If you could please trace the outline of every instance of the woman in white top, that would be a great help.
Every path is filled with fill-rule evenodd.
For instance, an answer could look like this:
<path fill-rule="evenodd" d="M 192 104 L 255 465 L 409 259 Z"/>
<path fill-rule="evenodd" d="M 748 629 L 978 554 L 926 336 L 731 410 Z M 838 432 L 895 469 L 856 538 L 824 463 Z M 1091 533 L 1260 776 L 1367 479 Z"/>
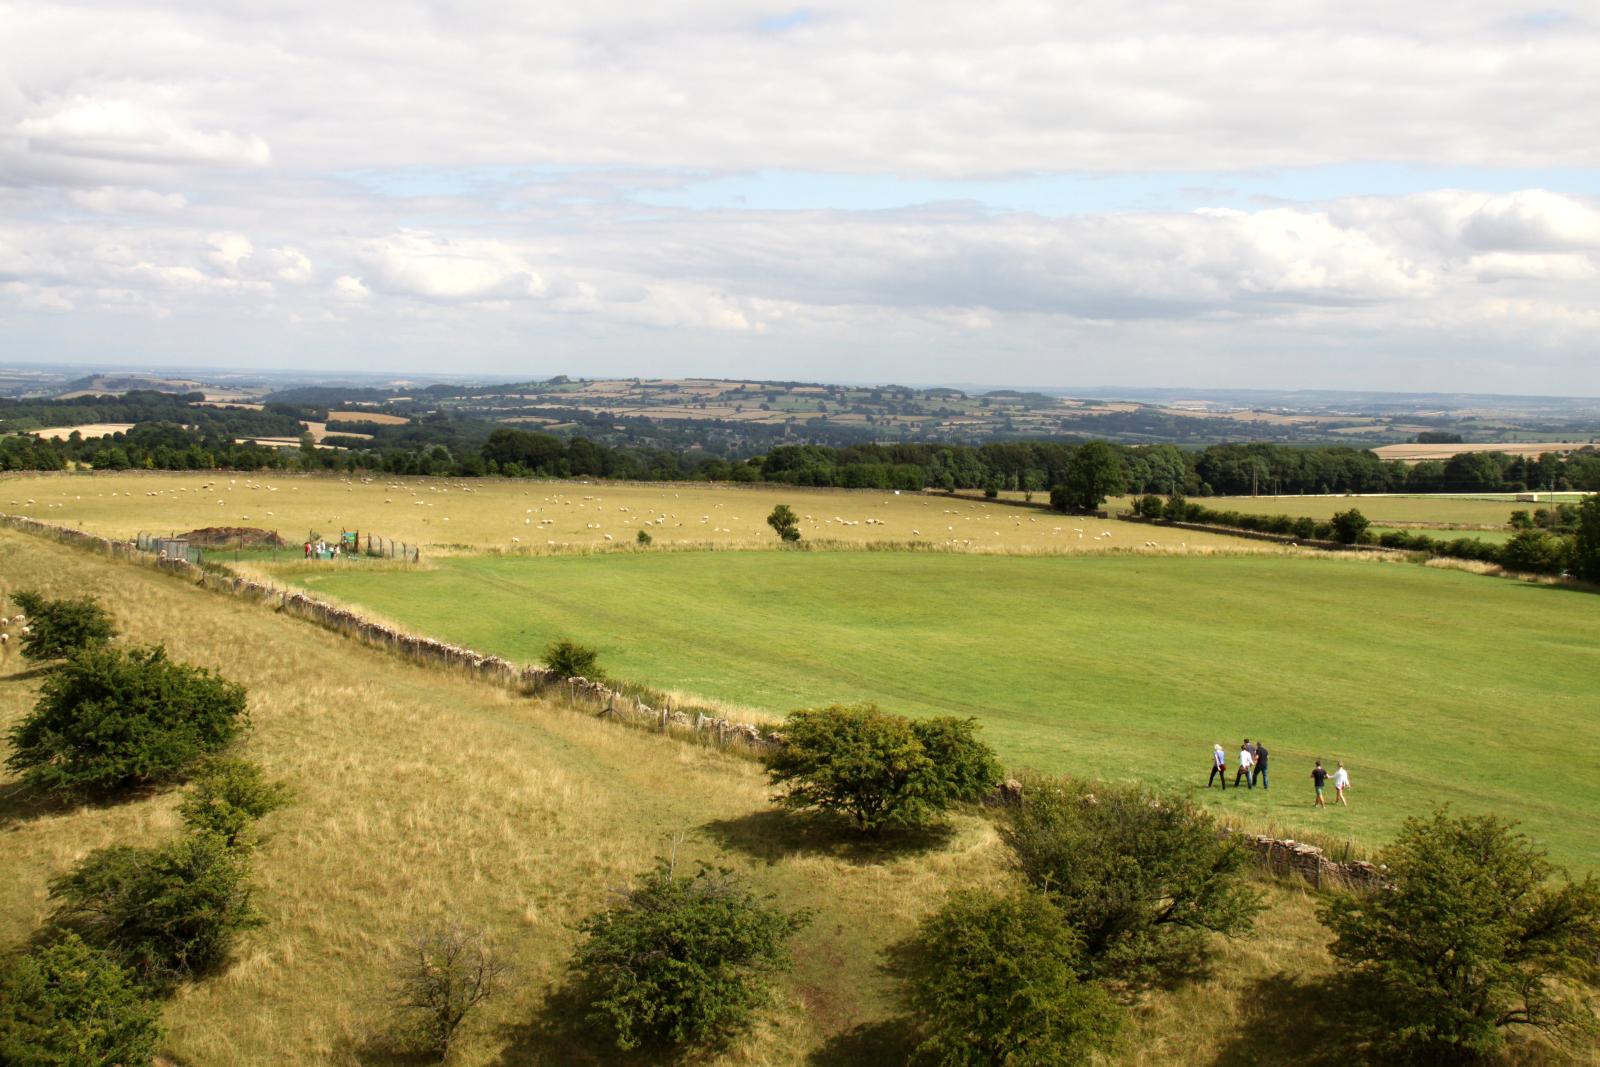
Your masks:
<path fill-rule="evenodd" d="M 1350 783 L 1350 776 L 1341 761 L 1337 767 L 1334 778 L 1337 799 L 1340 804 L 1348 806 L 1345 795 Z"/>

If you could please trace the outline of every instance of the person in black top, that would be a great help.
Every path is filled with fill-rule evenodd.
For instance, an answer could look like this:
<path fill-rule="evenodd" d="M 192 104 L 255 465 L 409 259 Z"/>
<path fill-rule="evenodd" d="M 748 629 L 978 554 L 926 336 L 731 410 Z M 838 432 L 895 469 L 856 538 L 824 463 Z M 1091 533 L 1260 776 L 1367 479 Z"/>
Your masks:
<path fill-rule="evenodd" d="M 1259 782 L 1264 790 L 1268 788 L 1268 751 L 1265 745 L 1258 740 L 1255 745 L 1255 761 L 1253 765 L 1252 786 Z"/>
<path fill-rule="evenodd" d="M 1315 789 L 1315 797 L 1314 808 L 1325 808 L 1324 789 L 1328 774 L 1318 759 L 1311 774 Z"/>

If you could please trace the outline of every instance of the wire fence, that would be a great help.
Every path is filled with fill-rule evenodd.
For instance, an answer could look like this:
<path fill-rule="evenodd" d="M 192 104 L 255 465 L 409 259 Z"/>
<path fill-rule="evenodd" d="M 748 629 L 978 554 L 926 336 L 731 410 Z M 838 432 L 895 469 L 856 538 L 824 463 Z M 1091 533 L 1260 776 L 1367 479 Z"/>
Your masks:
<path fill-rule="evenodd" d="M 388 559 L 396 559 L 409 562 L 420 562 L 420 551 L 417 545 L 383 537 L 369 532 L 366 536 L 363 554 L 369 557 Z"/>

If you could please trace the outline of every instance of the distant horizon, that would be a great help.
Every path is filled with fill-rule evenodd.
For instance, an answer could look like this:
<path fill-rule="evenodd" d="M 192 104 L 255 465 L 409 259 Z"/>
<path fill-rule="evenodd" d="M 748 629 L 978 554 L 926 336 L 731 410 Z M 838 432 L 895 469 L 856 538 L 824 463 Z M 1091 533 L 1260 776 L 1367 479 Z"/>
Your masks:
<path fill-rule="evenodd" d="M 550 380 L 559 376 L 577 380 L 610 381 L 695 379 L 752 383 L 789 381 L 809 384 L 860 387 L 902 387 L 924 390 L 947 388 L 975 394 L 1007 390 L 1092 399 L 1136 398 L 1140 394 L 1190 395 L 1199 400 L 1210 394 L 1235 397 L 1299 395 L 1329 397 L 1352 396 L 1578 401 L 1600 400 L 1600 395 L 1498 392 L 1469 392 L 1458 390 L 1394 390 L 1363 388 L 1149 385 L 1047 385 L 1027 383 L 939 381 L 789 377 L 741 377 L 688 373 L 609 374 L 539 373 L 530 375 L 442 374 L 414 371 L 383 373 L 357 370 L 333 371 L 306 367 L 254 368 L 198 363 L 106 363 L 90 361 L 54 362 L 12 360 L 0 361 L 0 369 L 78 370 L 99 374 L 198 376 L 202 372 L 238 377 L 258 376 L 264 380 L 300 379 L 319 382 L 360 381 L 391 382 L 403 379 L 477 387 L 487 385 Z"/>

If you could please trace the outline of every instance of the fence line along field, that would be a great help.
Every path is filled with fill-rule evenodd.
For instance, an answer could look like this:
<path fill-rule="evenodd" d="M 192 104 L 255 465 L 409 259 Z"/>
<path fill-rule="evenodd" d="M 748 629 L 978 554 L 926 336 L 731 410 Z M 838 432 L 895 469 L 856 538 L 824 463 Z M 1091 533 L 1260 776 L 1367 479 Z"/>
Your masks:
<path fill-rule="evenodd" d="M 16 474 L 0 478 L 0 511 L 82 528 L 110 537 L 131 538 L 140 532 L 178 533 L 215 526 L 273 529 L 295 545 L 314 531 L 332 539 L 343 529 L 374 532 L 428 549 L 531 551 L 634 543 L 641 529 L 659 546 L 712 544 L 727 547 L 769 547 L 777 541 L 765 518 L 778 503 L 788 503 L 798 515 L 804 538 L 860 544 L 921 542 L 960 551 L 1067 551 L 1141 550 L 1152 540 L 1164 550 L 1235 548 L 1247 551 L 1272 551 L 1260 543 L 1218 534 L 1144 529 L 1121 523 L 931 494 L 761 486 L 428 478 L 362 479 L 284 474 L 122 472 L 101 474 Z"/>
<path fill-rule="evenodd" d="M 1214 510 L 1258 514 L 1284 514 L 1326 520 L 1337 512 L 1356 509 L 1377 525 L 1388 523 L 1414 523 L 1443 526 L 1458 525 L 1481 525 L 1505 526 L 1513 510 L 1529 511 L 1550 506 L 1548 494 L 1541 492 L 1536 502 L 1515 500 L 1516 494 L 1482 494 L 1470 496 L 1439 495 L 1389 495 L 1223 496 L 1194 498 L 1196 502 Z M 1556 500 L 1563 503 L 1578 503 L 1586 493 L 1557 493 Z M 1128 506 L 1132 501 L 1114 501 L 1112 506 Z"/>
<path fill-rule="evenodd" d="M 1430 568 L 1349 558 L 1194 556 L 983 557 L 919 553 L 677 553 L 535 558 L 453 557 L 422 571 L 298 564 L 276 570 L 281 578 L 429 634 L 514 659 L 536 659 L 550 640 L 564 636 L 600 649 L 602 666 L 623 678 L 776 713 L 838 701 L 873 700 L 898 713 L 974 715 L 1010 764 L 1198 789 L 1215 742 L 1235 755 L 1243 737 L 1264 739 L 1270 750 L 1271 791 L 1198 793 L 1226 813 L 1375 843 L 1439 803 L 1521 819 L 1564 863 L 1600 867 L 1600 800 L 1582 752 L 1600 751 L 1594 692 L 1600 673 L 1600 601 L 1589 594 Z M 1312 814 L 1308 774 L 1316 758 L 1346 761 L 1359 786 L 1351 808 Z"/>
<path fill-rule="evenodd" d="M 221 671 L 248 687 L 252 727 L 242 753 L 294 788 L 294 803 L 266 820 L 254 878 L 266 924 L 246 937 L 226 973 L 191 986 L 163 1004 L 163 1062 L 261 1067 L 315 1063 L 346 1067 L 395 1062 L 372 1038 L 383 1027 L 394 966 L 408 939 L 425 924 L 452 921 L 486 929 L 515 978 L 468 1022 L 450 1055 L 457 1067 L 638 1063 L 572 1037 L 548 999 L 577 940 L 575 925 L 668 852 L 687 867 L 702 859 L 741 870 L 783 907 L 817 909 L 794 943 L 795 965 L 754 1033 L 704 1061 L 718 1066 L 883 1063 L 900 1007 L 882 960 L 955 887 L 1014 886 L 988 820 L 964 813 L 937 847 L 870 851 L 828 848 L 773 816 L 766 779 L 750 760 L 613 725 L 347 642 L 294 618 L 202 590 L 149 570 L 0 528 L 0 575 L 58 597 L 96 592 L 132 642 L 164 642 L 176 657 Z M 1187 1067 L 1197 1045 L 1268 1067 L 1302 1067 L 1306 1032 L 1317 1033 L 1316 1006 L 1294 998 L 1276 1005 L 1271 1025 L 1261 1024 L 1262 989 L 1328 971 L 1327 941 L 1305 889 L 1265 886 L 1270 907 L 1250 940 L 1214 945 L 1228 965 L 1134 1008 L 1128 1042 L 1107 1067 Z M 113 804 L 38 811 L 7 806 L 0 850 L 0 943 L 13 950 L 32 936 L 51 909 L 46 886 L 96 847 L 166 841 L 178 831 L 174 790 Z M 0 667 L 0 732 L 17 722 L 37 697 L 41 677 L 14 659 Z"/>

